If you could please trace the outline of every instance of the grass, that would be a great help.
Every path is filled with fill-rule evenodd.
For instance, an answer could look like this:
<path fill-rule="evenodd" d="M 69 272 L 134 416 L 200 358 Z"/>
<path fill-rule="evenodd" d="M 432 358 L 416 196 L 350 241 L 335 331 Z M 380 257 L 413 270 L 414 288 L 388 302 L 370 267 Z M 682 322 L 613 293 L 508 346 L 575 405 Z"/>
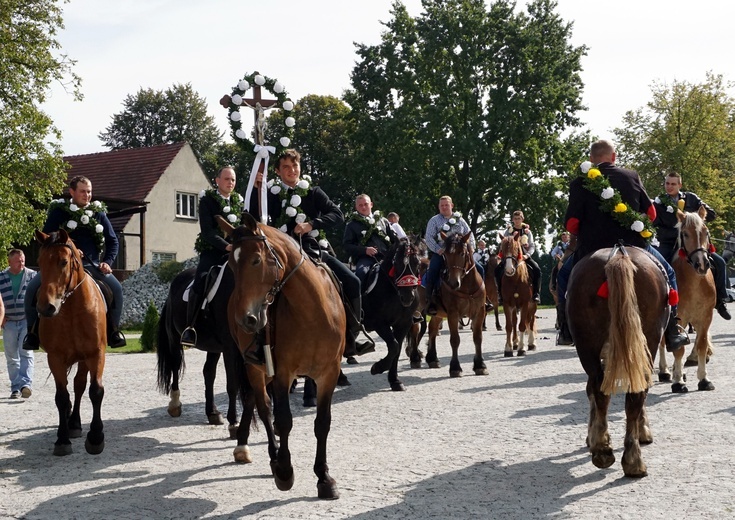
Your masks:
<path fill-rule="evenodd" d="M 142 349 L 139 338 L 131 338 L 130 334 L 140 334 L 141 330 L 125 330 L 122 332 L 126 335 L 127 343 L 125 347 L 113 349 L 109 347 L 106 348 L 106 353 L 127 354 L 138 353 L 142 353 Z M 3 340 L 0 340 L 0 352 L 4 352 L 4 344 Z"/>

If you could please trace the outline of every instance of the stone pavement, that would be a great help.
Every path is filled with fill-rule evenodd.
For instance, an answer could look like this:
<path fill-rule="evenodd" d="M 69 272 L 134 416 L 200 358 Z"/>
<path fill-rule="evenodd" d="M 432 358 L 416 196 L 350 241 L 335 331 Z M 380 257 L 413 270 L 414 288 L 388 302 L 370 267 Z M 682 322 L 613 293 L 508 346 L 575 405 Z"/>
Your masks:
<path fill-rule="evenodd" d="M 329 446 L 329 466 L 342 494 L 338 501 L 321 501 L 316 498 L 316 479 L 312 471 L 315 443 L 313 432 L 314 410 L 301 407 L 301 384 L 292 396 L 294 427 L 291 439 L 296 482 L 291 491 L 279 492 L 271 479 L 263 428 L 251 435 L 252 465 L 235 465 L 232 456 L 234 445 L 223 426 L 207 426 L 203 411 L 202 352 L 186 351 L 188 371 L 182 384 L 183 416 L 174 420 L 165 411 L 168 398 L 156 392 L 155 354 L 109 355 L 104 381 L 106 390 L 103 408 L 106 436 L 106 451 L 95 457 L 84 452 L 83 439 L 73 440 L 74 454 L 63 458 L 51 455 L 57 421 L 53 386 L 43 354 L 37 355 L 35 392 L 29 400 L 0 399 L 0 518 L 45 519 L 97 518 L 126 519 L 260 518 L 264 519 L 491 518 L 674 519 L 735 518 L 735 466 L 732 446 L 735 442 L 735 325 L 715 317 L 712 335 L 716 353 L 707 367 L 716 391 L 696 392 L 696 369 L 688 368 L 690 394 L 671 394 L 669 383 L 656 383 L 649 395 L 647 406 L 655 443 L 642 448 L 650 476 L 640 480 L 625 479 L 620 464 L 624 428 L 623 396 L 614 396 L 609 424 L 617 461 L 610 469 L 600 470 L 592 466 L 585 444 L 588 404 L 584 393 L 585 379 L 573 347 L 553 347 L 553 310 L 540 310 L 538 350 L 523 358 L 503 358 L 504 333 L 489 330 L 484 336 L 484 349 L 490 376 L 472 376 L 470 332 L 462 332 L 461 359 L 466 375 L 457 379 L 448 378 L 449 345 L 446 330 L 440 339 L 441 369 L 411 369 L 403 353 L 399 373 L 408 390 L 402 393 L 390 392 L 385 375 L 371 376 L 368 369 L 384 350 L 361 357 L 360 364 L 343 366 L 353 385 L 336 390 Z M 221 408 L 225 407 L 224 374 L 221 369 L 216 396 Z M 90 419 L 91 406 L 85 395 L 83 410 L 85 429 Z"/>

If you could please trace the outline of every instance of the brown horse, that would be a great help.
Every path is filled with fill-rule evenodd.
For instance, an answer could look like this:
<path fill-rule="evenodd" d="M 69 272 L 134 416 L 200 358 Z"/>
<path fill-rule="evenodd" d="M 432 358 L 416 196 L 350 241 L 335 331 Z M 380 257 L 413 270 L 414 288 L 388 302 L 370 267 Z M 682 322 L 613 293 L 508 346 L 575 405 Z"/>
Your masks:
<path fill-rule="evenodd" d="M 485 276 L 484 280 L 486 293 L 486 301 L 492 304 L 494 313 L 496 330 L 499 331 L 503 330 L 499 320 L 499 303 L 497 286 L 494 275 L 494 272 L 499 262 L 497 254 L 491 253 L 488 258 L 488 261 L 485 270 Z M 482 328 L 486 331 L 486 326 Z M 486 325 L 484 321 L 482 325 Z"/>
<path fill-rule="evenodd" d="M 626 429 L 622 465 L 625 475 L 629 477 L 644 477 L 648 472 L 641 456 L 640 444 L 653 442 L 645 407 L 645 401 L 651 382 L 653 360 L 669 316 L 668 287 L 666 277 L 660 265 L 646 251 L 633 247 L 620 247 L 600 250 L 585 257 L 575 265 L 569 281 L 566 307 L 569 325 L 580 361 L 588 377 L 586 391 L 590 405 L 587 444 L 591 452 L 593 464 L 599 468 L 608 468 L 615 460 L 608 430 L 607 415 L 611 393 L 618 391 L 625 392 Z"/>
<path fill-rule="evenodd" d="M 535 314 L 537 306 L 532 297 L 531 283 L 527 266 L 523 258 L 522 248 L 519 233 L 515 232 L 512 236 L 504 237 L 500 245 L 500 253 L 504 276 L 502 286 L 503 307 L 505 316 L 506 341 L 504 353 L 504 357 L 513 357 L 513 349 L 517 349 L 517 355 L 522 356 L 526 355 L 525 342 L 525 335 L 528 334 L 528 350 L 535 350 Z"/>
<path fill-rule="evenodd" d="M 442 232 L 441 237 L 444 242 L 444 268 L 440 278 L 440 302 L 436 316 L 432 316 L 428 326 L 429 334 L 429 344 L 426 356 L 426 360 L 430 367 L 439 367 L 436 351 L 436 339 L 442 322 L 442 318 L 446 318 L 450 332 L 450 342 L 452 353 L 449 370 L 451 378 L 462 376 L 462 371 L 458 358 L 458 349 L 460 342 L 458 328 L 461 317 L 469 317 L 472 321 L 473 340 L 475 347 L 475 354 L 473 360 L 473 370 L 476 375 L 487 375 L 488 371 L 482 357 L 482 325 L 485 314 L 485 304 L 486 296 L 484 283 L 475 266 L 469 240 L 471 233 L 446 235 Z"/>
<path fill-rule="evenodd" d="M 91 454 L 100 454 L 104 448 L 104 438 L 101 408 L 104 392 L 102 377 L 105 363 L 106 335 L 106 310 L 104 298 L 94 279 L 83 269 L 81 253 L 63 229 L 48 235 L 36 230 L 36 238 L 41 244 L 38 261 L 42 275 L 41 284 L 37 294 L 37 310 L 39 314 L 39 333 L 40 343 L 48 355 L 48 364 L 55 381 L 56 389 L 55 401 L 59 415 L 59 423 L 53 455 L 67 455 L 73 452 L 70 438 L 81 438 L 82 430 L 80 411 L 80 402 L 86 388 L 88 373 L 90 377 L 89 395 L 93 408 L 93 416 L 85 444 L 86 451 Z M 77 363 L 77 371 L 74 381 L 75 400 L 72 406 L 67 388 L 69 371 Z"/>
<path fill-rule="evenodd" d="M 289 490 L 294 484 L 294 474 L 289 447 L 292 419 L 288 392 L 297 376 L 308 376 L 315 381 L 317 390 L 317 407 L 314 431 L 317 439 L 317 449 L 313 468 L 318 478 L 318 498 L 335 499 L 339 497 L 335 480 L 329 475 L 327 461 L 327 442 L 331 421 L 331 403 L 340 372 L 340 363 L 345 348 L 346 316 L 340 293 L 327 268 L 306 258 L 295 241 L 277 229 L 259 224 L 248 214 L 244 214 L 242 227 L 234 228 L 221 218 L 220 226 L 232 239 L 233 248 L 229 256 L 229 264 L 234 274 L 234 288 L 228 307 L 229 325 L 241 352 L 249 350 L 264 335 L 266 349 L 272 349 L 274 372 L 272 388 L 276 429 L 280 437 L 280 448 L 276 441 L 273 430 L 266 420 L 271 468 L 278 490 Z M 267 410 L 266 375 L 259 365 L 247 365 L 248 378 L 259 410 Z M 248 420 L 244 415 L 238 433 L 239 445 L 235 452 L 236 460 L 247 457 L 247 438 Z"/>
<path fill-rule="evenodd" d="M 709 232 L 703 219 L 707 211 L 702 207 L 698 214 L 676 211 L 679 222 L 681 249 L 672 262 L 676 275 L 680 299 L 677 313 L 683 323 L 690 323 L 696 331 L 696 338 L 692 353 L 696 353 L 698 386 L 698 390 L 714 390 L 714 384 L 707 379 L 706 362 L 712 350 L 709 332 L 716 300 L 716 291 L 713 275 L 708 257 L 710 249 Z M 683 393 L 688 391 L 684 381 L 682 368 L 685 349 L 680 347 L 675 353 L 672 392 Z M 669 380 L 665 346 L 660 344 L 659 379 L 663 381 Z"/>

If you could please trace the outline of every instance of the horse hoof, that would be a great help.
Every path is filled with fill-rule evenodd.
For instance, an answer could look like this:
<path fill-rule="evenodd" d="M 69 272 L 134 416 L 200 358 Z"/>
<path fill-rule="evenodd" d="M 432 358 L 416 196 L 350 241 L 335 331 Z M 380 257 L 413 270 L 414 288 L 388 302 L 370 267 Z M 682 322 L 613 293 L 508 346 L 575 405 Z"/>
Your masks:
<path fill-rule="evenodd" d="M 55 444 L 54 447 L 53 454 L 56 456 L 64 456 L 69 455 L 73 453 L 72 446 L 70 442 L 69 444 Z"/>
<path fill-rule="evenodd" d="M 592 462 L 595 467 L 602 469 L 610 467 L 615 461 L 615 457 L 613 454 L 612 449 L 608 449 L 592 455 Z"/>
<path fill-rule="evenodd" d="M 703 391 L 710 391 L 715 390 L 715 385 L 714 387 L 713 383 L 706 379 L 704 379 L 698 382 L 698 390 Z"/>
<path fill-rule="evenodd" d="M 694 367 L 698 366 L 698 362 L 695 360 L 691 360 L 687 359 L 684 364 L 685 367 Z"/>
<path fill-rule="evenodd" d="M 528 351 L 535 351 L 536 349 L 536 345 L 529 345 L 528 347 Z"/>
<path fill-rule="evenodd" d="M 496 329 L 497 331 L 501 331 L 504 329 L 500 326 L 497 326 Z"/>
<path fill-rule="evenodd" d="M 180 404 L 179 406 L 168 408 L 168 414 L 172 417 L 180 417 L 182 413 L 182 407 Z"/>
<path fill-rule="evenodd" d="M 450 370 L 450 377 L 454 378 L 461 377 L 462 375 L 462 370 L 453 370 L 455 371 Z"/>
<path fill-rule="evenodd" d="M 82 434 L 82 429 L 76 429 L 78 428 L 72 429 L 70 427 L 69 432 L 69 438 L 81 438 Z"/>
<path fill-rule="evenodd" d="M 636 472 L 625 472 L 624 470 L 624 475 L 629 478 L 642 478 L 647 476 L 648 474 L 646 469 L 644 468 L 645 469 L 634 471 Z"/>
<path fill-rule="evenodd" d="M 103 452 L 105 444 L 103 440 L 100 444 L 92 444 L 88 438 L 85 442 L 85 448 L 88 454 L 97 455 Z"/>
<path fill-rule="evenodd" d="M 370 371 L 371 375 L 376 375 L 384 373 L 387 369 L 380 361 L 373 364 Z"/>
<path fill-rule="evenodd" d="M 350 382 L 344 373 L 340 371 L 337 382 L 337 386 L 351 386 Z"/>
<path fill-rule="evenodd" d="M 318 496 L 319 499 L 332 500 L 338 499 L 340 496 L 339 492 L 337 488 L 336 483 L 332 478 L 328 481 L 322 482 L 317 482 Z"/>
<path fill-rule="evenodd" d="M 671 389 L 673 394 L 674 393 L 687 393 L 688 389 L 685 384 L 679 383 L 673 383 Z"/>
<path fill-rule="evenodd" d="M 271 468 L 275 483 L 277 487 L 280 491 L 286 491 L 290 490 L 293 486 L 294 482 L 294 478 L 293 467 L 288 472 L 288 476 L 284 477 L 280 476 L 278 470 L 278 466 L 276 462 L 271 462 Z"/>
<path fill-rule="evenodd" d="M 480 367 L 482 368 L 478 368 L 474 369 L 475 376 L 476 375 L 489 375 L 489 373 L 486 367 Z"/>
<path fill-rule="evenodd" d="M 660 372 L 659 371 L 658 378 L 659 382 L 670 382 L 672 378 L 670 373 Z"/>
<path fill-rule="evenodd" d="M 506 350 L 505 352 L 504 350 L 504 357 L 509 358 L 513 357 L 513 352 L 511 351 Z"/>
<path fill-rule="evenodd" d="M 442 367 L 441 366 L 439 361 L 435 361 L 428 363 L 429 367 L 430 368 L 434 368 L 434 369 Z"/>
<path fill-rule="evenodd" d="M 349 356 L 346 360 L 347 364 L 352 365 L 354 365 L 359 364 L 359 363 L 355 357 L 353 356 Z"/>
<path fill-rule="evenodd" d="M 315 397 L 311 397 L 313 398 L 304 398 L 303 401 L 303 407 L 305 408 L 312 407 L 316 407 L 317 405 L 317 401 Z"/>
<path fill-rule="evenodd" d="M 246 444 L 242 446 L 237 446 L 233 452 L 233 455 L 236 463 L 252 463 L 253 461 L 249 448 Z"/>
<path fill-rule="evenodd" d="M 237 433 L 239 428 L 239 424 L 232 424 L 228 426 L 228 428 L 229 436 L 230 440 L 237 440 Z"/>
<path fill-rule="evenodd" d="M 224 421 L 222 416 L 220 412 L 216 412 L 214 413 L 208 414 L 208 423 L 211 425 L 223 425 Z"/>
<path fill-rule="evenodd" d="M 394 381 L 390 383 L 391 390 L 394 391 L 405 391 L 405 387 L 401 381 Z"/>
<path fill-rule="evenodd" d="M 411 361 L 410 366 L 413 369 L 420 369 L 421 367 L 421 362 L 419 361 Z"/>
<path fill-rule="evenodd" d="M 520 350 L 518 350 L 517 355 L 518 357 L 522 357 L 526 355 L 526 351 L 522 349 Z"/>

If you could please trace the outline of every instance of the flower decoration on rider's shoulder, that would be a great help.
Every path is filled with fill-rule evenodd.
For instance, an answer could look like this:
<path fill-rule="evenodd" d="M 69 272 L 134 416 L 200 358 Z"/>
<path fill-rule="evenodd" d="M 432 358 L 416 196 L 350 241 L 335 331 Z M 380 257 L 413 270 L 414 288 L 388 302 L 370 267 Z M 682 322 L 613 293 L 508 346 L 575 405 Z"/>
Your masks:
<path fill-rule="evenodd" d="M 388 243 L 390 243 L 390 237 L 376 224 L 382 220 L 381 212 L 376 210 L 370 216 L 364 216 L 357 212 L 353 212 L 350 217 L 353 220 L 364 224 L 368 227 L 360 233 L 362 234 L 361 244 L 365 246 L 374 234 Z"/>
<path fill-rule="evenodd" d="M 666 194 L 662 194 L 654 199 L 654 203 L 655 202 L 661 205 L 666 206 L 666 211 L 669 213 L 675 213 L 677 209 L 683 211 L 684 211 L 685 201 L 684 199 L 679 199 L 675 202 L 671 197 Z"/>
<path fill-rule="evenodd" d="M 441 232 L 447 234 L 459 223 L 462 218 L 462 213 L 458 211 L 455 211 L 442 226 L 440 231 L 437 235 L 437 240 L 441 242 Z"/>
<path fill-rule="evenodd" d="M 56 209 L 60 209 L 68 213 L 69 219 L 63 226 L 69 231 L 73 231 L 80 227 L 88 229 L 94 237 L 98 252 L 102 252 L 105 244 L 104 229 L 95 216 L 98 213 L 107 211 L 105 204 L 99 201 L 93 201 L 84 207 L 80 207 L 71 201 L 62 198 L 52 200 L 49 207 L 49 211 Z"/>
<path fill-rule="evenodd" d="M 285 184 L 280 179 L 270 180 L 267 184 L 268 190 L 273 194 L 277 195 L 281 201 L 282 212 L 274 226 L 284 233 L 288 233 L 289 224 L 293 218 L 294 224 L 300 224 L 307 221 L 307 216 L 302 210 L 301 205 L 303 198 L 307 196 L 310 187 L 311 177 L 303 174 L 293 189 Z M 312 238 L 316 239 L 321 249 L 328 249 L 329 245 L 324 230 L 313 229 L 307 234 Z"/>
<path fill-rule="evenodd" d="M 653 225 L 649 217 L 636 211 L 623 202 L 619 192 L 612 187 L 608 179 L 589 161 L 585 161 L 579 166 L 583 174 L 581 177 L 585 188 L 601 199 L 600 209 L 611 214 L 616 221 L 622 226 L 640 234 L 646 241 L 650 241 L 655 232 Z"/>
<path fill-rule="evenodd" d="M 240 224 L 242 215 L 244 208 L 244 198 L 238 193 L 232 192 L 228 200 L 221 196 L 216 188 L 211 188 L 200 191 L 199 198 L 201 199 L 207 195 L 219 203 L 221 213 L 231 225 L 236 226 Z M 200 232 L 195 242 L 195 250 L 199 253 L 214 247 L 203 239 Z M 218 233 L 224 237 L 224 232 L 218 229 Z"/>
<path fill-rule="evenodd" d="M 290 145 L 294 135 L 295 118 L 290 115 L 294 108 L 294 103 L 290 100 L 287 92 L 279 81 L 257 73 L 253 73 L 246 76 L 233 88 L 229 103 L 229 119 L 233 137 L 235 141 L 249 151 L 254 149 L 255 144 L 248 137 L 247 133 L 242 127 L 242 115 L 239 109 L 245 103 L 244 94 L 254 85 L 261 87 L 277 98 L 277 106 L 281 108 L 276 117 L 282 122 L 283 126 L 276 150 L 276 156 Z"/>

